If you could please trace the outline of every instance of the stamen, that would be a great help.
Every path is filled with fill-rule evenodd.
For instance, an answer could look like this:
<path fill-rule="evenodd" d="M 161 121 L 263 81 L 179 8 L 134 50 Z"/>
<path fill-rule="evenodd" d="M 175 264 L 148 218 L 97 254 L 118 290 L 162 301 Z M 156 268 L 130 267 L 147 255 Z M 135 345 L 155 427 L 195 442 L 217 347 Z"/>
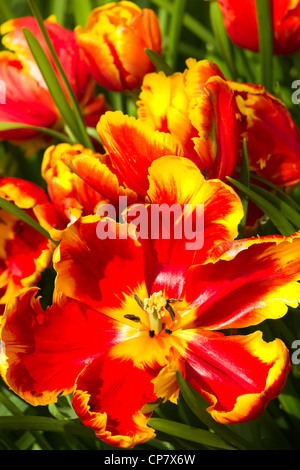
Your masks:
<path fill-rule="evenodd" d="M 168 329 L 165 329 L 165 332 L 170 335 L 172 334 L 172 330 Z"/>
<path fill-rule="evenodd" d="M 142 302 L 138 296 L 136 295 L 138 294 L 134 294 L 134 298 L 140 307 L 144 310 L 144 307 Z"/>
<path fill-rule="evenodd" d="M 153 338 L 155 334 L 155 331 L 153 330 L 149 330 L 148 335 L 149 333 L 150 338 Z"/>
<path fill-rule="evenodd" d="M 168 304 L 168 300 L 167 303 L 165 307 L 165 308 L 169 313 L 171 317 L 172 321 L 176 320 L 175 319 L 175 313 L 173 309 L 169 303 Z"/>
<path fill-rule="evenodd" d="M 141 320 L 140 317 L 130 314 L 125 314 L 127 315 L 123 315 L 125 316 L 123 317 L 127 319 L 138 323 L 142 321 Z"/>

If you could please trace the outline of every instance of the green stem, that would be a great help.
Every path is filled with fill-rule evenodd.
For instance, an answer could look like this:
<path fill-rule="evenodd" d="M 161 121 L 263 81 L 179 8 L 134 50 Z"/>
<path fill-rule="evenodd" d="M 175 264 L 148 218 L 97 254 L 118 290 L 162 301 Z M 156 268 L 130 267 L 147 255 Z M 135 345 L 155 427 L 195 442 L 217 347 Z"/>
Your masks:
<path fill-rule="evenodd" d="M 8 416 L 0 417 L 0 431 L 6 430 L 15 431 L 21 430 L 32 431 L 57 432 L 62 433 L 68 433 L 78 435 L 84 437 L 95 438 L 94 432 L 90 429 L 82 425 L 68 421 L 59 420 L 52 418 L 46 417 L 23 415 L 25 416 Z"/>
<path fill-rule="evenodd" d="M 56 139 L 65 143 L 75 144 L 74 143 L 74 139 L 71 138 L 64 134 L 49 128 L 46 128 L 37 126 L 33 126 L 21 123 L 7 122 L 1 122 L 0 125 L 0 130 L 3 131 L 7 131 L 17 129 L 27 129 L 36 131 L 50 136 Z"/>
<path fill-rule="evenodd" d="M 0 402 L 12 415 L 18 419 L 23 415 L 22 411 L 0 390 Z M 31 434 L 39 444 L 43 450 L 52 450 L 51 446 L 50 446 L 45 438 L 37 433 L 33 431 Z M 0 422 L 3 418 L 4 417 L 0 417 Z"/>
<path fill-rule="evenodd" d="M 179 44 L 180 43 L 182 27 L 182 20 L 184 16 L 187 0 L 175 0 L 173 8 L 172 17 L 170 27 L 170 31 L 168 43 L 167 57 L 167 61 L 171 68 L 175 69 L 177 64 Z"/>
<path fill-rule="evenodd" d="M 232 80 L 237 80 L 238 76 L 235 64 L 234 54 L 234 50 L 231 42 L 228 36 L 226 29 L 224 25 L 223 17 L 218 2 L 212 2 L 210 5 L 210 16 L 212 27 L 217 44 L 219 50 L 222 57 L 228 68 L 229 73 Z"/>
<path fill-rule="evenodd" d="M 271 17 L 271 13 L 270 0 L 255 0 L 257 16 L 259 37 L 259 44 L 260 60 L 261 64 L 260 68 L 261 72 L 261 84 L 265 86 L 269 91 L 272 91 L 272 82 L 273 60 L 273 33 Z"/>

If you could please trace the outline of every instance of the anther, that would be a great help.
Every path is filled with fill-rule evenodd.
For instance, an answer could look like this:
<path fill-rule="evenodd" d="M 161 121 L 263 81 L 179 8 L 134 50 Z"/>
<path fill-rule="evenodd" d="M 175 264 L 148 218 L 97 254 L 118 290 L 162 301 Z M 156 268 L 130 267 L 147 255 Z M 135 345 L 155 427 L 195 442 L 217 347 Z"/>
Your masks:
<path fill-rule="evenodd" d="M 125 316 L 124 314 L 124 318 L 125 318 L 134 322 L 138 322 L 137 323 L 141 322 L 141 321 L 140 317 L 130 314 L 126 314 Z"/>
<path fill-rule="evenodd" d="M 149 333 L 150 338 L 153 338 L 155 334 L 154 330 L 149 330 L 148 335 Z"/>
<path fill-rule="evenodd" d="M 164 331 L 168 334 L 171 335 L 172 334 L 172 330 L 166 328 Z"/>
<path fill-rule="evenodd" d="M 172 307 L 168 302 L 168 300 L 165 307 L 165 308 L 169 313 L 171 317 L 172 321 L 174 321 L 175 317 L 175 313 Z"/>
<path fill-rule="evenodd" d="M 138 305 L 144 310 L 144 307 L 142 302 L 136 294 L 134 294 L 134 298 Z"/>

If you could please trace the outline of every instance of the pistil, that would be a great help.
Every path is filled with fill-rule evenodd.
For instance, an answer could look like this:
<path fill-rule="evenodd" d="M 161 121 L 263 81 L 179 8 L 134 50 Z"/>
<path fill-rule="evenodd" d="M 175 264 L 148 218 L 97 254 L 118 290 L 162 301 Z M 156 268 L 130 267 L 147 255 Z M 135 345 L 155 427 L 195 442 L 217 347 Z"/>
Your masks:
<path fill-rule="evenodd" d="M 163 309 L 167 306 L 167 300 L 163 296 L 162 291 L 153 293 L 149 298 L 144 298 L 144 310 L 149 314 L 150 326 L 151 330 L 157 335 L 163 330 L 162 324 L 162 320 L 161 320 L 164 315 Z"/>

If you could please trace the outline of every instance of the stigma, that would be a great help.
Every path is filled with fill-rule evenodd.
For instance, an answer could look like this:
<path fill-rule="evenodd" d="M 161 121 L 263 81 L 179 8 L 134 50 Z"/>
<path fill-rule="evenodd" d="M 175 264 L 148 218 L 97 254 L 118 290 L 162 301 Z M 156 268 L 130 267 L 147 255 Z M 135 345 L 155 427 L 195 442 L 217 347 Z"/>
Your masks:
<path fill-rule="evenodd" d="M 149 298 L 144 298 L 143 306 L 144 310 L 148 313 L 150 322 L 150 327 L 151 331 L 154 331 L 155 335 L 159 335 L 163 328 L 162 325 L 163 324 L 162 319 L 165 314 L 164 309 L 167 305 L 167 301 L 164 297 L 161 291 L 153 293 Z"/>

